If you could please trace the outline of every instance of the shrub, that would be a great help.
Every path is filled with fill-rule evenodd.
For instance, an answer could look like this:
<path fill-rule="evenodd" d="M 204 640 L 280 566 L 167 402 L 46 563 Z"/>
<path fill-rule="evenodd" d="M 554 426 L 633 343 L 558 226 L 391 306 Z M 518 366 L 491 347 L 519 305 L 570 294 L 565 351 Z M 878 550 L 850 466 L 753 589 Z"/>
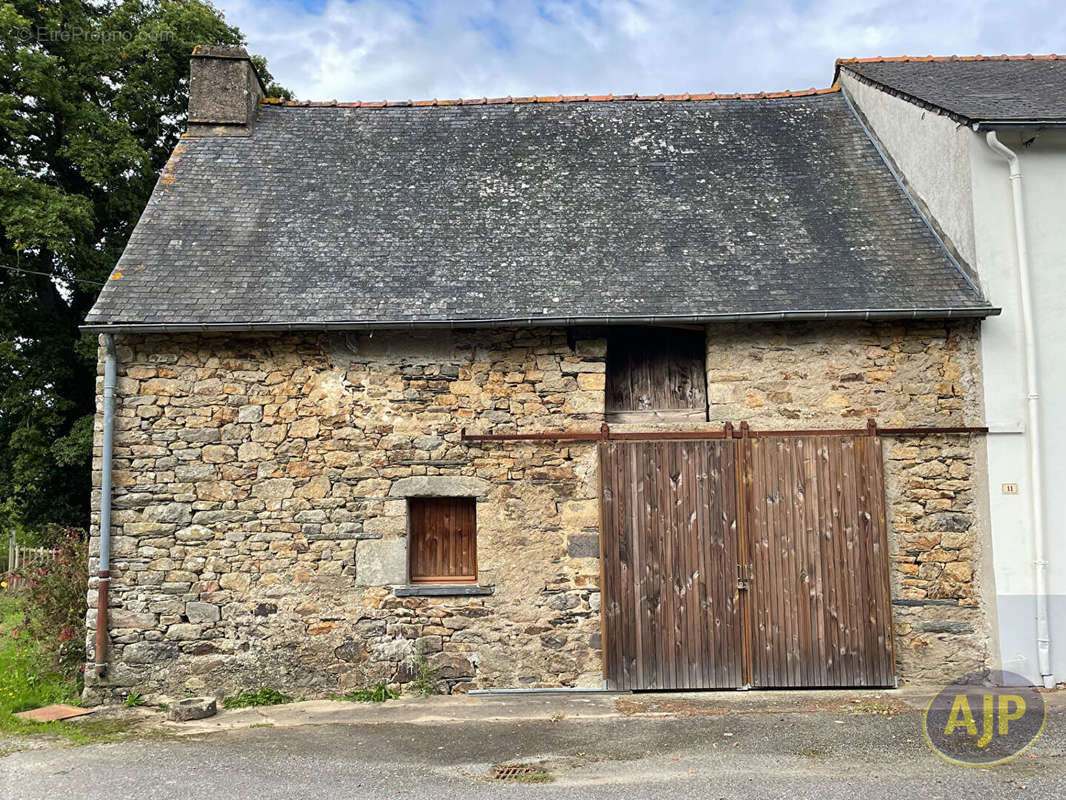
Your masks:
<path fill-rule="evenodd" d="M 21 631 L 29 635 L 38 645 L 42 668 L 55 669 L 72 679 L 79 676 L 85 657 L 85 625 L 88 572 L 88 545 L 83 531 L 71 528 L 60 534 L 53 533 L 54 556 L 49 562 L 32 564 L 20 569 L 17 575 L 23 587 L 17 596 L 19 608 L 23 615 Z"/>
<path fill-rule="evenodd" d="M 233 696 L 224 699 L 222 704 L 225 709 L 234 709 L 258 706 L 267 706 L 291 703 L 293 699 L 274 689 L 267 687 L 262 687 L 257 690 L 245 690 Z"/>

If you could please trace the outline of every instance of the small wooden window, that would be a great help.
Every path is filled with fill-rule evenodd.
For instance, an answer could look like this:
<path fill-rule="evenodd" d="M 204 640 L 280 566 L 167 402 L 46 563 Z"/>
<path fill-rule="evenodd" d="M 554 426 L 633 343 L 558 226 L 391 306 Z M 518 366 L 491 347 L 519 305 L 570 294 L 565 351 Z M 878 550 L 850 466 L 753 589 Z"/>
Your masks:
<path fill-rule="evenodd" d="M 476 528 L 475 498 L 410 498 L 409 503 L 409 575 L 411 583 L 468 583 L 477 581 Z"/>
<path fill-rule="evenodd" d="M 624 422 L 707 420 L 706 354 L 705 335 L 703 330 L 651 327 L 647 328 L 624 327 L 613 329 L 608 337 L 605 410 L 609 421 Z"/>

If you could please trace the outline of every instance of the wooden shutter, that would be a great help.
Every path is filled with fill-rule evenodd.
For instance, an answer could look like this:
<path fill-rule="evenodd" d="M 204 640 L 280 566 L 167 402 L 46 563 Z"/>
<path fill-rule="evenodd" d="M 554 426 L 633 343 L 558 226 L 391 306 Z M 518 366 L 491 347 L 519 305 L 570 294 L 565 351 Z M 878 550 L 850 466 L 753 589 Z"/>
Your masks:
<path fill-rule="evenodd" d="M 706 420 L 707 414 L 705 333 L 701 330 L 696 331 L 668 328 L 644 328 L 626 327 L 612 331 L 608 339 L 605 409 L 609 420 L 617 422 Z"/>
<path fill-rule="evenodd" d="M 424 583 L 477 582 L 476 533 L 475 498 L 412 498 L 409 502 L 410 533 L 409 562 L 410 581 Z"/>

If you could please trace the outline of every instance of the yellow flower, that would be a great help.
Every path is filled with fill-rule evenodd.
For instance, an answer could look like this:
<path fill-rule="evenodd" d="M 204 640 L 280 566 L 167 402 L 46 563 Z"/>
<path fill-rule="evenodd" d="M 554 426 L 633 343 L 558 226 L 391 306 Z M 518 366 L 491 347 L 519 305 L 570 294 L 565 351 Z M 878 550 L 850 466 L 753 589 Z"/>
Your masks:
<path fill-rule="evenodd" d="M 0 581 L 0 588 L 7 588 L 7 584 L 8 585 L 6 581 Z"/>

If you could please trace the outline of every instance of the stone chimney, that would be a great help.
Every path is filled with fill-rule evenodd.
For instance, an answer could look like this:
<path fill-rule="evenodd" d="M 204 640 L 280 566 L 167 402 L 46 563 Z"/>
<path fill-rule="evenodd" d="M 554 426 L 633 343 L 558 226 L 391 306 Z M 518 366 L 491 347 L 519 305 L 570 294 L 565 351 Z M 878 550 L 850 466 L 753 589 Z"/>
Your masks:
<path fill-rule="evenodd" d="M 188 132 L 194 136 L 250 136 L 257 115 L 259 103 L 265 95 L 265 88 L 246 50 L 242 47 L 198 46 L 193 50 L 190 61 L 190 82 L 188 116 Z"/>

